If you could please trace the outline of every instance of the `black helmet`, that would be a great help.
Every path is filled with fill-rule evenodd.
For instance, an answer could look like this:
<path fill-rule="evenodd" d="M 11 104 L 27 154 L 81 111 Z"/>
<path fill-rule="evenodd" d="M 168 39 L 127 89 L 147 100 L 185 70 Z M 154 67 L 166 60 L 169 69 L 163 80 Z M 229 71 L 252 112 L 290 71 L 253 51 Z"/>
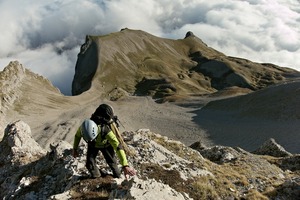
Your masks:
<path fill-rule="evenodd" d="M 92 115 L 91 118 L 94 121 L 98 124 L 109 123 L 114 116 L 113 109 L 110 105 L 106 104 L 101 104 Z"/>

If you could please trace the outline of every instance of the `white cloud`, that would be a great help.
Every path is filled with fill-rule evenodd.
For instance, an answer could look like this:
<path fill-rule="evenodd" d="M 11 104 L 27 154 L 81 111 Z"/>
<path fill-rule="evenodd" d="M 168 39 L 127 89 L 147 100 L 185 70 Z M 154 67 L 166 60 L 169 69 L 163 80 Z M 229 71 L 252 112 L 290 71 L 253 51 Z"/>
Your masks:
<path fill-rule="evenodd" d="M 83 0 L 79 1 L 73 0 L 30 0 L 26 1 L 10 0 L 1 0 L 0 5 L 0 24 L 1 28 L 0 43 L 0 68 L 4 67 L 12 60 L 18 60 L 27 68 L 48 78 L 66 94 L 70 93 L 77 55 L 86 35 L 100 35 L 118 31 L 122 28 L 140 29 L 161 37 L 178 39 L 184 37 L 187 31 L 191 31 L 210 46 L 230 56 L 242 57 L 257 62 L 267 62 L 300 70 L 300 29 L 298 25 L 300 21 L 300 3 L 296 0 L 257 0 L 239 1 L 233 0 L 224 2 L 215 0 L 208 1 L 202 0 L 147 0 L 143 1 L 129 0 Z"/>

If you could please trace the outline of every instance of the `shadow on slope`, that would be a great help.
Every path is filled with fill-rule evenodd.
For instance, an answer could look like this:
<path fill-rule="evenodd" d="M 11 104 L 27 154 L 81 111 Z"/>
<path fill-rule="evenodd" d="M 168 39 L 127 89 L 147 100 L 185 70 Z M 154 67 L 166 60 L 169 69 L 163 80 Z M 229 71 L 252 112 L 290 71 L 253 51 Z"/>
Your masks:
<path fill-rule="evenodd" d="M 193 112 L 197 115 L 192 119 L 204 129 L 205 129 L 215 143 L 228 146 L 238 146 L 251 151 L 257 148 L 261 143 L 269 138 L 274 138 L 289 151 L 295 153 L 299 153 L 300 149 L 298 141 L 300 136 L 300 80 L 293 82 L 272 86 L 250 94 L 236 97 L 213 101 L 209 103 L 201 109 L 196 110 Z"/>
<path fill-rule="evenodd" d="M 97 45 L 90 39 L 90 36 L 87 36 L 85 42 L 81 47 L 80 53 L 78 54 L 78 58 L 76 64 L 75 70 L 76 72 L 73 79 L 72 84 L 72 95 L 78 95 L 87 90 L 91 88 L 92 80 L 97 70 L 98 64 Z M 84 57 L 87 59 L 82 59 L 82 57 Z"/>

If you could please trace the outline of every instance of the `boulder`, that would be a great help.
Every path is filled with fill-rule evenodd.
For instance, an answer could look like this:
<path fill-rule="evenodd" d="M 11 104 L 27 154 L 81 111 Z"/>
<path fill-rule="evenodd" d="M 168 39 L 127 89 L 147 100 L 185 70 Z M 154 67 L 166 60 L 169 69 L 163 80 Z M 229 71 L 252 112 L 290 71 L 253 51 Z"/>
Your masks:
<path fill-rule="evenodd" d="M 288 152 L 272 138 L 268 139 L 264 144 L 257 149 L 258 150 L 253 151 L 254 154 L 263 155 L 268 155 L 276 157 L 282 157 L 291 156 L 292 154 Z"/>
<path fill-rule="evenodd" d="M 196 142 L 190 145 L 190 148 L 195 149 L 193 150 L 201 151 L 208 148 L 207 147 L 204 143 L 205 142 L 199 141 Z"/>
<path fill-rule="evenodd" d="M 114 189 L 110 194 L 109 200 L 110 199 L 150 199 L 179 200 L 185 200 L 192 199 L 185 193 L 181 193 L 175 190 L 168 185 L 165 184 L 157 181 L 153 179 L 146 180 L 142 180 L 136 177 L 135 177 L 128 181 L 123 181 L 120 185 L 124 186 L 121 189 L 119 188 Z"/>
<path fill-rule="evenodd" d="M 240 153 L 236 150 L 231 147 L 219 146 L 218 145 L 209 148 L 201 149 L 198 150 L 204 158 L 216 163 L 221 164 L 228 162 L 234 161 L 235 160 L 239 157 Z"/>
<path fill-rule="evenodd" d="M 10 124 L 6 127 L 3 139 L 0 144 L 1 155 L 7 155 L 0 157 L 1 163 L 10 163 L 13 165 L 24 165 L 33 162 L 45 155 L 46 151 L 32 138 L 31 134 L 31 130 L 29 126 L 25 122 L 21 121 L 17 121 Z"/>
<path fill-rule="evenodd" d="M 71 144 L 65 141 L 61 140 L 59 141 L 57 141 L 50 144 L 50 148 L 51 150 L 50 155 L 54 157 L 52 158 L 55 160 L 66 157 L 67 155 L 71 155 L 72 148 L 73 148 Z"/>

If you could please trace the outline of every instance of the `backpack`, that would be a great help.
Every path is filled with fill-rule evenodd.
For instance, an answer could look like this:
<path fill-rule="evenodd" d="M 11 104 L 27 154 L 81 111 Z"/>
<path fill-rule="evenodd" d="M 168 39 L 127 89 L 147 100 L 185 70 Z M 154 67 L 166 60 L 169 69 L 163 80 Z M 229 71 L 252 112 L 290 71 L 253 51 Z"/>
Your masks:
<path fill-rule="evenodd" d="M 124 141 L 124 140 L 118 128 L 119 128 L 119 122 L 120 122 L 117 116 L 114 115 L 114 112 L 112 107 L 106 104 L 101 104 L 92 115 L 91 118 L 97 125 L 108 125 L 119 141 L 124 150 L 127 155 L 133 155 L 134 153 L 132 152 Z"/>

